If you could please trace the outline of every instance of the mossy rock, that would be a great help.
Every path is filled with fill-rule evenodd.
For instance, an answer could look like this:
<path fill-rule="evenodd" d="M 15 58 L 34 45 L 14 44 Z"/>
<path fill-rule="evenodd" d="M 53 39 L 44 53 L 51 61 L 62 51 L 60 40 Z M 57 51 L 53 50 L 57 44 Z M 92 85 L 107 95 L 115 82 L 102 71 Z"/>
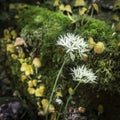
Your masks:
<path fill-rule="evenodd" d="M 23 37 L 32 49 L 31 51 L 35 51 L 35 55 L 42 57 L 43 70 L 43 74 L 48 74 L 49 78 L 46 78 L 52 81 L 54 81 L 53 80 L 57 74 L 58 69 L 63 61 L 63 55 L 64 53 L 62 49 L 57 46 L 56 45 L 57 40 L 60 35 L 65 34 L 69 32 L 76 33 L 80 35 L 85 38 L 86 42 L 90 36 L 91 37 L 96 41 L 94 42 L 103 42 L 105 45 L 105 52 L 102 53 L 104 54 L 99 55 L 95 54 L 93 50 L 90 52 L 88 61 L 86 64 L 95 70 L 98 76 L 98 84 L 97 89 L 112 90 L 113 87 L 115 91 L 119 91 L 118 87 L 119 71 L 119 65 L 117 65 L 118 59 L 117 59 L 120 54 L 119 47 L 117 46 L 118 40 L 118 36 L 114 35 L 115 31 L 110 25 L 105 22 L 98 19 L 93 18 L 89 16 L 80 16 L 80 18 L 76 23 L 72 23 L 68 16 L 64 15 L 61 11 L 55 12 L 51 11 L 45 8 L 38 7 L 34 6 L 28 6 L 22 13 L 18 22 L 18 25 L 21 30 L 21 37 Z M 77 63 L 84 63 L 80 61 L 82 60 L 78 60 Z M 80 24 L 77 27 L 76 24 Z M 49 83 L 53 83 L 48 81 L 48 83 Z M 80 23 L 83 22 L 83 24 Z"/>
<path fill-rule="evenodd" d="M 44 55 L 50 54 L 52 49 L 51 50 L 51 46 L 53 48 L 55 45 L 59 35 L 61 34 L 65 34 L 66 32 L 70 32 L 72 29 L 72 25 L 70 19 L 65 15 L 61 12 L 53 12 L 45 8 L 38 7 L 34 6 L 28 6 L 27 9 L 24 10 L 20 16 L 20 18 L 18 22 L 18 25 L 21 30 L 21 37 L 23 37 L 28 43 L 32 48 L 40 48 Z M 42 43 L 42 47 L 41 45 Z"/>
<path fill-rule="evenodd" d="M 85 38 L 92 37 L 94 38 L 96 42 L 99 41 L 103 41 L 107 45 L 111 43 L 107 41 L 109 41 L 114 38 L 113 37 L 112 34 L 114 33 L 114 29 L 111 29 L 111 27 L 103 21 L 97 19 L 91 18 L 93 17 L 85 16 L 81 17 L 80 21 L 84 20 L 87 23 L 80 26 L 76 28 L 74 28 L 74 26 L 68 17 L 61 12 L 55 12 L 48 10 L 49 9 L 33 6 L 28 6 L 27 9 L 24 10 L 20 16 L 20 18 L 18 22 L 18 25 L 21 30 L 21 37 L 25 38 L 29 43 L 31 45 L 35 47 L 36 47 L 41 44 L 42 44 L 44 38 L 45 49 L 45 47 L 48 47 L 55 43 L 57 39 L 60 34 L 65 34 L 68 32 L 75 32 Z M 36 44 L 35 42 L 36 40 Z"/>

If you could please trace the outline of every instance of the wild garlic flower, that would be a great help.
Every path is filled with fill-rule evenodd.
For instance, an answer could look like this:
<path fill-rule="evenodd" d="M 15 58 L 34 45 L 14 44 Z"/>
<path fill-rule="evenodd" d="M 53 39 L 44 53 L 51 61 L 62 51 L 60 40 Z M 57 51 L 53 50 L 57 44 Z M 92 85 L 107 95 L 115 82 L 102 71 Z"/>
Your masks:
<path fill-rule="evenodd" d="M 77 66 L 77 68 L 73 68 L 72 71 L 73 80 L 75 81 L 79 81 L 81 83 L 93 83 L 97 82 L 95 81 L 97 77 L 92 71 L 91 69 L 87 69 L 84 65 L 82 66 Z"/>
<path fill-rule="evenodd" d="M 63 101 L 59 98 L 55 98 L 57 99 L 55 100 L 57 104 L 58 103 L 59 105 L 62 104 Z"/>
<path fill-rule="evenodd" d="M 66 48 L 66 54 L 67 52 L 70 56 L 70 58 L 74 61 L 76 53 L 77 55 L 78 53 L 81 58 L 82 56 L 82 55 L 88 51 L 89 51 L 89 44 L 88 46 L 87 42 L 84 41 L 84 38 L 80 37 L 82 36 L 71 34 L 73 33 L 67 33 L 66 35 L 62 36 L 62 35 L 58 38 L 57 45 L 60 45 Z"/>

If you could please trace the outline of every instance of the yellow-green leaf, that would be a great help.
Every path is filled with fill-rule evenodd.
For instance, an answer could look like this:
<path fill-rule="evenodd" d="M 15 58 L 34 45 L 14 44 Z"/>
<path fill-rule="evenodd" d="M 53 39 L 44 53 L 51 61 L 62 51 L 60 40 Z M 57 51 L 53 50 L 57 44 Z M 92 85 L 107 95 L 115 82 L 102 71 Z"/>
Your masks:
<path fill-rule="evenodd" d="M 115 30 L 119 32 L 120 32 L 120 22 L 118 22 L 115 27 Z"/>
<path fill-rule="evenodd" d="M 119 10 L 120 8 L 120 0 L 115 0 L 113 7 L 113 10 Z"/>
<path fill-rule="evenodd" d="M 49 120 L 57 120 L 57 113 L 55 112 L 51 114 L 51 119 Z"/>
<path fill-rule="evenodd" d="M 79 15 L 83 15 L 87 10 L 87 8 L 83 7 L 80 9 L 79 10 Z"/>
<path fill-rule="evenodd" d="M 64 4 L 62 4 L 59 6 L 59 10 L 64 11 Z"/>
<path fill-rule="evenodd" d="M 120 21 L 119 20 L 119 16 L 117 15 L 113 15 L 112 17 L 112 21 L 113 20 L 116 22 Z"/>
<path fill-rule="evenodd" d="M 56 6 L 54 7 L 59 6 L 60 0 L 54 0 L 54 2 L 53 6 Z"/>
<path fill-rule="evenodd" d="M 9 6 L 10 11 L 11 9 L 15 9 L 15 5 L 11 3 Z"/>
<path fill-rule="evenodd" d="M 97 11 L 95 12 L 99 12 L 99 8 L 97 4 L 95 3 L 91 5 L 93 6 L 93 8 Z"/>
<path fill-rule="evenodd" d="M 93 38 L 91 37 L 89 37 L 88 42 L 90 46 L 91 49 L 94 48 L 94 47 L 96 44 Z"/>
<path fill-rule="evenodd" d="M 72 10 L 70 5 L 66 5 L 64 8 L 64 12 L 65 11 L 72 13 Z"/>
<path fill-rule="evenodd" d="M 76 0 L 74 6 L 76 7 L 81 6 L 85 6 L 85 1 L 83 0 Z"/>

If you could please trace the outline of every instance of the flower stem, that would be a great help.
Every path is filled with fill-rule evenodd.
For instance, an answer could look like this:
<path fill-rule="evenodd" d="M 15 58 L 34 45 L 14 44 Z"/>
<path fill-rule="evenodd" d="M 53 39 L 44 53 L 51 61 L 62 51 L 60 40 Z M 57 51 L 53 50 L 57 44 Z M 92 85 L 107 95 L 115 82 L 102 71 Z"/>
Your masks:
<path fill-rule="evenodd" d="M 68 98 L 65 106 L 64 118 L 64 120 L 67 112 L 67 109 L 69 102 L 72 98 L 72 96 L 73 94 L 70 94 Z M 76 93 L 75 92 L 81 82 L 80 80 L 73 90 L 73 93 Z"/>
<path fill-rule="evenodd" d="M 73 90 L 75 93 L 75 91 L 78 87 L 80 85 L 81 81 L 80 80 Z"/>
<path fill-rule="evenodd" d="M 58 115 L 56 120 L 59 120 L 59 118 L 61 114 L 62 107 L 63 103 L 62 105 L 61 103 L 60 108 L 58 112 Z"/>
<path fill-rule="evenodd" d="M 47 108 L 47 109 L 46 113 L 47 112 L 46 116 L 46 120 L 48 120 L 48 113 L 49 105 L 51 104 L 53 97 L 57 84 L 59 78 L 61 73 L 66 61 L 66 59 L 65 59 L 58 73 L 54 84 L 50 98 Z"/>

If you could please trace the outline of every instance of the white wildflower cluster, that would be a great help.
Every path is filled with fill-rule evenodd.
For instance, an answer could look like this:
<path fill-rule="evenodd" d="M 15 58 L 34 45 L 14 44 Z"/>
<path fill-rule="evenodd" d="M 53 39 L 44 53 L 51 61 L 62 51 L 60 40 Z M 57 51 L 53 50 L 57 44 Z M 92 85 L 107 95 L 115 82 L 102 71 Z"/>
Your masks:
<path fill-rule="evenodd" d="M 92 71 L 91 69 L 88 70 L 84 65 L 83 66 L 79 67 L 81 66 L 77 66 L 77 68 L 73 68 L 72 71 L 73 80 L 75 81 L 79 81 L 81 83 L 95 83 L 95 81 L 97 77 Z"/>
<path fill-rule="evenodd" d="M 58 38 L 57 45 L 60 45 L 66 48 L 66 53 L 68 53 L 69 54 L 71 59 L 74 61 L 76 53 L 79 54 L 80 57 L 82 57 L 85 52 L 89 51 L 89 44 L 88 46 L 87 42 L 84 41 L 84 38 L 80 37 L 82 36 L 71 34 L 73 33 L 67 33 L 66 35 L 62 36 L 62 35 Z"/>

